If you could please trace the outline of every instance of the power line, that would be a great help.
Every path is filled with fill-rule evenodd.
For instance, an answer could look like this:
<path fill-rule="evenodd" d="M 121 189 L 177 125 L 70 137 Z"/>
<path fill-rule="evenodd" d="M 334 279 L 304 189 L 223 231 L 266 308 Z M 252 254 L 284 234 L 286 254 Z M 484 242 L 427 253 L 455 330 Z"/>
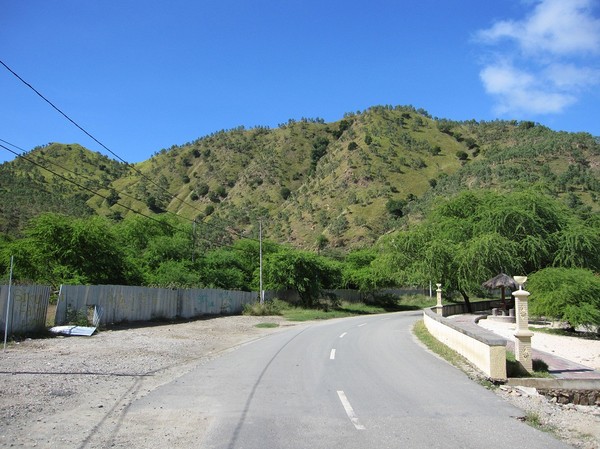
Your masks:
<path fill-rule="evenodd" d="M 27 157 L 12 150 L 4 145 L 0 144 L 0 148 L 2 148 L 10 152 L 18 157 L 23 159 L 45 170 L 62 179 L 75 185 L 80 188 L 100 197 L 108 201 L 107 197 L 60 174 Z M 165 224 L 171 228 L 176 229 L 174 226 L 167 222 L 163 222 L 143 213 L 138 211 L 118 202 L 114 203 L 122 207 L 156 222 L 160 224 Z"/>
<path fill-rule="evenodd" d="M 109 198 L 92 189 L 80 184 L 75 181 L 60 174 L 29 158 L 24 155 L 12 150 L 4 145 L 0 144 L 0 148 L 2 148 L 22 159 L 49 172 L 54 175 L 78 187 L 102 198 L 108 201 Z M 164 221 L 161 221 L 151 216 L 145 214 L 117 201 L 114 203 L 134 213 L 149 219 L 161 225 L 166 225 L 172 229 L 177 231 L 177 228 L 169 223 Z M 234 234 L 240 238 L 256 241 L 256 239 L 249 237 L 245 237 L 236 231 L 226 227 L 222 228 L 228 232 Z M 196 221 L 170 212 L 172 214 L 177 218 L 187 220 L 195 224 Z M 229 245 L 224 244 L 220 246 L 236 250 L 239 249 Z M 210 240 L 201 237 L 200 239 L 210 244 L 213 244 Z M 23 151 L 22 149 L 1 139 L 0 140 L 1 141 L 18 148 Z M 210 223 L 204 223 L 207 227 Z M 53 164 L 56 165 L 62 168 L 59 164 Z"/>
<path fill-rule="evenodd" d="M 165 188 L 157 183 L 153 180 L 145 175 L 134 166 L 123 159 L 101 142 L 89 132 L 77 123 L 29 83 L 20 76 L 1 60 L 0 63 L 12 74 L 34 92 L 54 109 L 85 134 L 107 151 L 129 167 L 142 177 L 169 195 L 171 199 L 176 199 L 182 203 L 200 212 L 203 212 L 192 204 L 191 204 L 178 197 L 178 196 L 171 193 Z"/>
<path fill-rule="evenodd" d="M 50 160 L 51 159 L 45 159 L 45 162 L 50 164 L 76 176 L 81 177 L 93 182 L 97 182 L 99 181 L 83 173 L 78 173 L 71 170 L 70 169 Z M 17 157 L 23 157 L 23 153 L 27 153 L 27 151 L 20 147 L 5 140 L 0 138 L 0 142 L 4 143 L 23 152 Z M 134 200 L 139 201 L 139 199 L 125 192 L 115 189 L 112 187 L 108 187 L 106 188 L 116 192 L 120 195 L 126 196 Z M 36 155 L 38 159 L 42 159 L 42 156 Z"/>
<path fill-rule="evenodd" d="M 81 177 L 93 182 L 99 182 L 93 178 L 82 173 L 77 173 L 52 161 L 47 157 L 44 161 L 67 172 L 79 177 Z M 119 195 L 127 197 L 135 201 L 143 202 L 138 198 L 123 191 L 116 189 L 112 187 L 106 187 L 107 189 L 115 192 Z M 3 139 L 0 139 L 0 141 L 21 151 L 24 153 L 28 152 L 22 148 Z M 194 219 L 189 219 L 183 216 L 178 215 L 175 213 L 167 210 L 166 212 L 170 214 L 175 215 L 176 217 L 185 219 L 193 223 Z M 29 160 L 21 154 L 16 156 Z M 36 155 L 38 159 L 42 159 L 42 156 Z M 98 192 L 95 192 L 96 195 L 101 196 Z M 117 202 L 114 204 L 118 204 L 122 206 L 123 205 Z"/>
<path fill-rule="evenodd" d="M 136 168 L 135 166 L 126 161 L 113 151 L 101 142 L 89 132 L 76 122 L 34 87 L 20 76 L 5 63 L 0 59 L 0 64 L 6 68 L 10 73 L 34 92 L 54 109 L 85 134 L 107 151 L 133 170 L 140 176 L 163 191 L 166 192 L 171 199 L 175 199 L 199 212 L 203 212 L 202 210 L 175 195 Z M 248 238 L 234 230 L 230 230 L 236 235 L 241 238 Z"/>

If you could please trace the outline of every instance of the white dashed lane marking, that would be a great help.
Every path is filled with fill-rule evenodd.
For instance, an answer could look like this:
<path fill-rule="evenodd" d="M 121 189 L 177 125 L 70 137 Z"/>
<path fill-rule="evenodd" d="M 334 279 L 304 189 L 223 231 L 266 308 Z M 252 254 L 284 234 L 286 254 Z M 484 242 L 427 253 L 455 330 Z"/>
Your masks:
<path fill-rule="evenodd" d="M 357 430 L 365 430 L 365 428 L 359 421 L 344 392 L 345 391 L 338 390 L 337 393 L 346 413 L 350 420 Z"/>

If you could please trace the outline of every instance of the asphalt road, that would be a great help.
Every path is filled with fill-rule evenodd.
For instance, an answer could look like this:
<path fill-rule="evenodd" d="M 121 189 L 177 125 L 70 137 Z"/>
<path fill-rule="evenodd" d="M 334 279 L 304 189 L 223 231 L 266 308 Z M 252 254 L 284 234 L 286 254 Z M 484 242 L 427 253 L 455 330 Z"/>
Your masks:
<path fill-rule="evenodd" d="M 168 436 L 174 447 L 191 447 L 228 449 L 357 448 L 495 448 L 520 447 L 547 449 L 568 447 L 547 434 L 534 429 L 517 419 L 523 413 L 481 386 L 470 380 L 461 372 L 425 350 L 414 338 L 411 332 L 412 324 L 421 316 L 420 312 L 369 316 L 323 322 L 316 325 L 296 327 L 250 343 L 217 358 L 169 384 L 162 386 L 132 405 L 128 413 L 132 417 L 145 417 L 146 429 Z"/>

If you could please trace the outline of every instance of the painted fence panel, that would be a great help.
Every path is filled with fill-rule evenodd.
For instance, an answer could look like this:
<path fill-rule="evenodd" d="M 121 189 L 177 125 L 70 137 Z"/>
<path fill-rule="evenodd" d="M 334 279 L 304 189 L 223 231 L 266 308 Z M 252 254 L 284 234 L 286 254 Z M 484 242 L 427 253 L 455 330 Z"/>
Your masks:
<path fill-rule="evenodd" d="M 35 285 L 19 286 L 12 285 L 11 292 L 10 308 L 8 316 L 8 334 L 19 334 L 29 332 L 43 331 L 46 326 L 46 318 L 51 290 L 50 286 Z M 0 286 L 0 326 L 3 334 L 6 329 L 6 323 L 8 295 L 8 286 Z"/>
<path fill-rule="evenodd" d="M 232 314 L 241 312 L 244 304 L 256 301 L 257 293 L 211 289 L 197 289 L 183 290 L 122 286 L 103 285 L 101 286 L 63 286 L 60 293 L 56 316 L 56 325 L 63 325 L 78 315 L 87 314 L 90 307 L 97 306 L 101 314 L 99 323 L 104 324 L 128 321 L 146 321 L 159 319 L 190 318 L 206 315 Z"/>

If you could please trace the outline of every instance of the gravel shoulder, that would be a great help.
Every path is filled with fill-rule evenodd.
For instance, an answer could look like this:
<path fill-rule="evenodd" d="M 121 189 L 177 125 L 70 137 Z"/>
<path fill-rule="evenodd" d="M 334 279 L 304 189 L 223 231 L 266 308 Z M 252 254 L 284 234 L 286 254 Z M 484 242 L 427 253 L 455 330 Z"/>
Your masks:
<path fill-rule="evenodd" d="M 577 406 L 572 404 L 560 405 L 528 389 L 508 387 L 501 387 L 496 391 L 499 395 L 521 409 L 532 419 L 538 421 L 540 425 L 575 447 L 585 449 L 600 449 L 600 406 Z M 535 331 L 532 340 L 532 348 L 550 353 L 600 371 L 600 340 L 589 340 L 566 336 L 560 336 Z M 515 324 L 484 319 L 479 321 L 479 325 L 507 339 L 514 341 Z"/>
<path fill-rule="evenodd" d="M 127 424 L 123 420 L 131 404 L 159 386 L 171 381 L 227 351 L 246 343 L 292 326 L 305 326 L 311 323 L 294 324 L 279 317 L 231 316 L 168 324 L 146 323 L 142 326 L 117 327 L 100 332 L 91 337 L 60 337 L 30 340 L 10 344 L 0 357 L 0 447 L 85 448 L 125 447 L 134 449 L 160 445 L 176 448 L 177 444 L 168 433 L 154 434 L 151 442 L 142 435 L 133 434 L 123 440 Z M 600 408 L 561 406 L 514 389 L 499 389 L 497 393 L 528 413 L 537 415 L 542 423 L 555 428 L 560 436 L 573 446 L 586 449 L 600 449 Z M 278 323 L 278 328 L 256 328 L 256 323 Z M 194 422 L 200 432 L 209 423 L 199 420 Z M 160 420 L 196 418 L 157 416 Z M 594 429 L 598 435 L 584 436 Z"/>
<path fill-rule="evenodd" d="M 230 316 L 171 324 L 144 323 L 144 327 L 118 327 L 100 332 L 91 337 L 60 337 L 30 340 L 10 344 L 0 357 L 0 447 L 29 447 L 102 448 L 115 446 L 114 438 L 123 424 L 122 419 L 131 403 L 161 385 L 169 382 L 222 353 L 240 345 L 293 325 L 280 317 L 262 317 Z M 280 324 L 278 328 L 256 328 L 256 324 L 266 322 Z M 137 447 L 120 440 L 124 447 Z"/>

